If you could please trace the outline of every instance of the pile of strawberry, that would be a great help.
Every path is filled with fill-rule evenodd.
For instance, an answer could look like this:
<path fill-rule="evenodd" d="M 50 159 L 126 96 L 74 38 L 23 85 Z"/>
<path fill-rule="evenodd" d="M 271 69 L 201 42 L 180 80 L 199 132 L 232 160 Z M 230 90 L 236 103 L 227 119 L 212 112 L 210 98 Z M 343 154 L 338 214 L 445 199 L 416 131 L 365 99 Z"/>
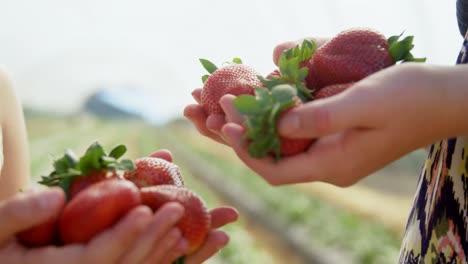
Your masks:
<path fill-rule="evenodd" d="M 180 203 L 185 209 L 185 213 L 177 225 L 184 237 L 189 243 L 189 253 L 194 252 L 204 241 L 211 225 L 210 215 L 202 199 L 194 192 L 184 187 L 184 181 L 179 167 L 173 163 L 160 158 L 150 157 L 139 158 L 134 161 L 126 159 L 119 160 L 126 151 L 126 146 L 120 145 L 107 154 L 99 143 L 95 143 L 90 146 L 82 157 L 78 158 L 69 150 L 53 164 L 54 170 L 47 176 L 43 176 L 39 183 L 48 186 L 61 186 L 67 195 L 67 203 L 60 215 L 42 224 L 18 234 L 17 238 L 24 245 L 34 247 L 49 245 L 58 245 L 78 243 L 86 243 L 101 232 L 111 227 L 116 223 L 132 209 L 140 205 L 145 205 L 155 211 L 166 203 L 172 201 Z"/>
<path fill-rule="evenodd" d="M 204 85 L 201 96 L 201 104 L 207 115 L 223 113 L 218 101 L 224 94 L 232 94 L 238 96 L 234 101 L 234 105 L 244 117 L 244 124 L 246 128 L 245 140 L 249 141 L 248 152 L 252 157 L 259 158 L 271 155 L 278 159 L 282 157 L 294 155 L 307 150 L 314 141 L 313 139 L 292 139 L 279 136 L 276 127 L 277 121 L 281 115 L 295 107 L 300 107 L 303 103 L 328 97 L 335 95 L 349 88 L 356 82 L 376 72 L 401 62 L 424 62 L 426 59 L 414 58 L 410 51 L 414 48 L 412 35 L 400 40 L 401 36 L 393 36 L 387 39 L 383 34 L 371 29 L 350 29 L 340 33 L 319 48 L 313 42 L 305 40 L 301 45 L 283 52 L 278 63 L 278 68 L 264 78 L 258 74 L 250 67 L 241 64 L 239 59 L 235 59 L 236 64 L 231 64 L 218 70 L 210 61 L 201 60 L 202 64 L 212 74 L 203 77 Z"/>

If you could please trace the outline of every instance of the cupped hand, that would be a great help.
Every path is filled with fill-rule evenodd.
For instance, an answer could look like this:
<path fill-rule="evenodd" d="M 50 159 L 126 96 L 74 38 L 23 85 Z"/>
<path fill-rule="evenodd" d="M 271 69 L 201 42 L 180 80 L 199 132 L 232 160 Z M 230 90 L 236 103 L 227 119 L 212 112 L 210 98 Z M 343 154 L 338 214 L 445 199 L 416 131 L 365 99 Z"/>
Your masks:
<path fill-rule="evenodd" d="M 44 263 L 145 263 L 149 254 L 160 247 L 170 248 L 166 252 L 175 252 L 179 249 L 179 255 L 186 249 L 177 244 L 181 235 L 173 228 L 184 208 L 177 204 L 169 204 L 164 206 L 153 215 L 149 208 L 142 206 L 136 208 L 131 211 L 113 227 L 101 233 L 86 244 L 73 244 L 62 246 L 47 246 L 36 248 L 29 248 L 24 246 L 16 240 L 16 233 L 26 230 L 59 215 L 65 204 L 65 195 L 61 189 L 51 188 L 46 190 L 32 191 L 18 194 L 0 203 L 0 255 L 2 262 L 15 264 Z M 145 242 L 149 242 L 150 246 L 145 248 Z"/>
<path fill-rule="evenodd" d="M 271 158 L 257 159 L 251 158 L 247 153 L 245 144 L 241 139 L 245 129 L 237 122 L 227 123 L 222 129 L 225 137 L 243 162 L 272 185 L 279 185 L 304 182 L 321 181 L 341 186 L 347 186 L 353 183 L 408 153 L 448 136 L 449 131 L 443 129 L 450 126 L 445 113 L 436 105 L 447 97 L 446 90 L 432 85 L 432 66 L 420 64 L 406 63 L 387 68 L 370 76 L 355 84 L 342 93 L 332 97 L 310 102 L 289 112 L 279 120 L 278 131 L 282 136 L 296 138 L 312 138 L 317 140 L 306 152 L 274 162 Z M 224 109 L 234 110 L 232 103 L 234 96 L 226 95 L 219 101 Z M 237 112 L 230 120 L 239 120 L 241 116 Z"/>
<path fill-rule="evenodd" d="M 219 207 L 210 210 L 211 220 L 211 228 L 203 245 L 195 252 L 186 257 L 185 262 L 187 264 L 197 264 L 202 263 L 214 255 L 222 248 L 226 246 L 229 241 L 229 236 L 223 231 L 218 229 L 230 223 L 235 222 L 238 218 L 239 214 L 237 210 L 231 207 Z M 171 151 L 164 149 L 155 152 L 150 155 L 152 157 L 162 158 L 170 162 L 173 162 Z M 171 263 L 178 257 L 182 255 L 180 251 L 175 251 L 174 254 L 167 255 L 163 261 L 159 262 L 152 262 L 155 263 Z M 185 245 L 186 241 L 181 236 L 179 243 L 181 245 Z"/>

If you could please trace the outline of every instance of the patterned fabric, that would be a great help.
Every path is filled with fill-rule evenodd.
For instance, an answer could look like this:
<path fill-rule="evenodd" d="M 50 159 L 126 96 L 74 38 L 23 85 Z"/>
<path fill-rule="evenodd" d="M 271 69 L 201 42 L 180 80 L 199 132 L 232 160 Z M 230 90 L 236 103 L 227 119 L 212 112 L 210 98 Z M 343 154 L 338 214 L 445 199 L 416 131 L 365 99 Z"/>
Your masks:
<path fill-rule="evenodd" d="M 461 35 L 463 36 L 467 33 L 468 23 L 468 0 L 457 0 L 456 7 L 456 11 L 458 24 Z"/>
<path fill-rule="evenodd" d="M 420 176 L 413 207 L 409 217 L 400 253 L 399 263 L 416 264 L 452 264 L 467 263 L 468 245 L 468 152 L 468 137 L 460 137 L 441 141 L 431 146 Z M 457 64 L 468 63 L 468 33 L 457 61 Z"/>

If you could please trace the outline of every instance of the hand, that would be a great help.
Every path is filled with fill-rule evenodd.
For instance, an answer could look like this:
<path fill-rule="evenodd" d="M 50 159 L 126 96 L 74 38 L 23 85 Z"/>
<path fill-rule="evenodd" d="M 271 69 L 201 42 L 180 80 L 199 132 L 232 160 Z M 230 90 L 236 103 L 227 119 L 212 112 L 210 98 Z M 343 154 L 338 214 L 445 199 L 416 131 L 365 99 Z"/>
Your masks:
<path fill-rule="evenodd" d="M 443 88 L 448 84 L 439 81 L 446 70 L 430 65 L 407 63 L 393 66 L 372 75 L 357 83 L 346 91 L 336 96 L 311 102 L 291 111 L 280 120 L 278 129 L 281 135 L 289 137 L 318 139 L 307 152 L 275 162 L 269 158 L 259 160 L 251 158 L 241 140 L 244 130 L 240 124 L 241 117 L 236 113 L 227 118 L 235 121 L 223 126 L 222 132 L 243 162 L 272 185 L 279 185 L 302 182 L 321 181 L 341 186 L 348 186 L 406 154 L 443 138 L 452 136 L 460 122 L 454 122 L 452 116 L 462 116 L 451 110 L 447 102 L 454 101 L 454 92 Z M 227 113 L 235 112 L 232 102 L 233 96 L 225 95 L 220 102 Z M 458 75 L 462 76 L 464 70 L 460 69 Z M 464 104 L 458 101 L 458 105 Z"/>
<path fill-rule="evenodd" d="M 229 240 L 229 236 L 223 231 L 217 229 L 223 226 L 232 222 L 236 221 L 238 217 L 238 212 L 234 208 L 228 207 L 221 207 L 210 210 L 211 220 L 211 228 L 203 245 L 195 252 L 188 256 L 185 261 L 185 264 L 198 264 L 203 262 L 208 259 L 225 246 L 226 246 Z M 169 150 L 162 149 L 164 150 L 159 150 L 150 155 L 152 157 L 157 157 L 162 158 L 172 163 L 173 159 L 172 155 Z M 171 260 L 175 260 L 171 257 L 167 261 L 171 264 Z M 180 242 L 180 243 L 184 244 L 183 237 Z"/>
<path fill-rule="evenodd" d="M 201 102 L 201 93 L 202 89 L 196 89 L 191 93 L 197 104 L 191 104 L 185 107 L 184 111 L 184 115 L 194 124 L 199 133 L 218 142 L 222 144 L 227 144 L 220 131 L 222 127 L 226 122 L 224 115 L 214 114 L 207 116 L 200 104 Z"/>
<path fill-rule="evenodd" d="M 172 227 L 183 212 L 183 208 L 177 204 L 169 204 L 160 209 L 154 216 L 149 208 L 143 206 L 136 208 L 130 212 L 118 223 L 112 228 L 105 231 L 93 239 L 87 244 L 75 244 L 63 246 L 49 246 L 37 248 L 26 248 L 16 241 L 15 234 L 44 222 L 52 217 L 57 217 L 65 204 L 65 196 L 62 190 L 57 188 L 51 188 L 46 190 L 27 192 L 18 194 L 0 203 L 0 256 L 3 263 L 25 263 L 112 263 L 142 263 L 150 253 L 157 251 L 168 252 L 173 252 L 175 258 L 185 250 L 182 246 L 179 252 L 177 243 L 180 236 Z M 150 245 L 156 246 L 145 247 L 146 243 L 151 241 Z"/>
<path fill-rule="evenodd" d="M 185 107 L 184 111 L 184 115 L 194 124 L 199 133 L 220 143 L 224 144 L 229 145 L 224 136 L 220 129 L 228 122 L 233 122 L 228 118 L 235 113 L 226 113 L 226 115 L 222 115 L 216 114 L 207 116 L 200 105 L 201 99 L 200 101 L 202 89 L 198 88 L 193 91 L 192 95 L 195 100 L 198 104 L 191 104 Z M 273 52 L 273 60 L 276 66 L 277 64 L 282 52 L 286 50 L 302 43 L 303 39 L 299 39 L 301 40 L 286 42 L 281 44 L 276 47 Z M 307 38 L 312 40 L 319 46 L 323 45 L 329 39 L 325 38 Z M 229 111 L 231 109 L 224 109 L 227 110 Z"/>

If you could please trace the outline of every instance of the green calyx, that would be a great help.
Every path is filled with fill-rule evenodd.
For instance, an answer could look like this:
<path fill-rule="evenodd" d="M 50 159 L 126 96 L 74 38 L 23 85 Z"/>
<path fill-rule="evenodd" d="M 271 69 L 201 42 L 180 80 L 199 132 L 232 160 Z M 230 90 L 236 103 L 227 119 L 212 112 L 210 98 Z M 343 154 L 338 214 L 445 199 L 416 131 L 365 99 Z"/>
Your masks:
<path fill-rule="evenodd" d="M 411 52 L 414 47 L 413 41 L 414 37 L 410 36 L 405 37 L 403 40 L 399 40 L 403 34 L 402 34 L 388 38 L 389 52 L 394 62 L 394 63 L 401 62 L 425 62 L 427 58 L 415 58 Z"/>
<path fill-rule="evenodd" d="M 294 99 L 297 95 L 297 89 L 294 85 L 288 84 L 279 84 L 270 89 L 260 88 L 255 88 L 255 96 L 249 95 L 242 95 L 235 98 L 233 102 L 238 111 L 243 115 L 244 121 L 247 131 L 243 138 L 249 142 L 248 151 L 251 156 L 255 158 L 262 158 L 273 152 L 275 159 L 280 159 L 280 140 L 276 128 L 277 122 L 280 115 L 285 109 L 292 107 L 295 103 Z"/>
<path fill-rule="evenodd" d="M 217 70 L 218 68 L 215 64 L 208 60 L 201 58 L 199 60 L 203 67 L 207 70 L 209 74 L 203 75 L 202 78 L 202 82 L 205 83 L 209 76 Z M 232 62 L 227 62 L 224 64 L 242 64 L 242 60 L 239 58 L 233 58 Z"/>
<path fill-rule="evenodd" d="M 135 170 L 135 165 L 131 160 L 125 159 L 119 161 L 119 158 L 123 156 L 127 149 L 123 144 L 116 147 L 107 155 L 102 146 L 97 142 L 95 142 L 88 148 L 83 156 L 79 159 L 72 150 L 67 150 L 63 156 L 53 162 L 53 166 L 54 170 L 49 175 L 41 177 L 40 184 L 48 186 L 59 186 L 68 194 L 69 187 L 75 178 L 81 176 L 85 176 L 92 172 L 111 171 L 119 170 L 124 171 Z"/>
<path fill-rule="evenodd" d="M 310 60 L 317 47 L 315 42 L 304 40 L 301 46 L 298 45 L 283 52 L 278 62 L 278 66 L 281 76 L 277 77 L 272 77 L 268 79 L 262 78 L 259 77 L 263 84 L 269 88 L 273 87 L 280 84 L 290 84 L 295 86 L 298 91 L 298 95 L 303 102 L 313 98 L 310 90 L 303 84 L 308 74 L 308 67 L 300 67 L 300 63 Z"/>

